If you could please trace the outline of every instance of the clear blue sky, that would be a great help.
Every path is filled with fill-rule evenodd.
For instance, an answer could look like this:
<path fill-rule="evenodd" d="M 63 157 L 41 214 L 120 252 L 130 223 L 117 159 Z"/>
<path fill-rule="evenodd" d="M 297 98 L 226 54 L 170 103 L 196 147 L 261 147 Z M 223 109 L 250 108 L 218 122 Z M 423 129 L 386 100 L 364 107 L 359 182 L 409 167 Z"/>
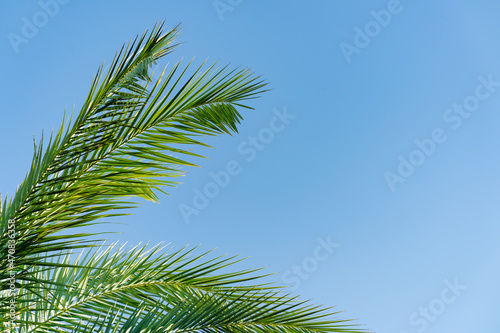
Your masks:
<path fill-rule="evenodd" d="M 105 229 L 124 232 L 111 237 L 132 243 L 168 241 L 177 247 L 201 244 L 203 249 L 217 248 L 216 252 L 252 256 L 245 264 L 249 267 L 267 266 L 279 283 L 291 285 L 296 293 L 342 310 L 346 318 L 356 318 L 369 329 L 385 333 L 440 332 L 500 332 L 500 296 L 500 62 L 500 2 L 496 1 L 351 1 L 261 1 L 237 0 L 205 1 L 60 1 L 57 9 L 49 0 L 38 1 L 3 1 L 0 5 L 0 54 L 2 77 L 0 81 L 0 193 L 12 195 L 25 175 L 32 157 L 32 138 L 59 126 L 65 108 L 79 110 L 100 61 L 110 61 L 120 45 L 164 18 L 167 26 L 183 23 L 182 46 L 159 66 L 183 58 L 249 67 L 269 81 L 273 90 L 252 103 L 256 110 L 247 112 L 239 134 L 209 140 L 217 148 L 205 152 L 211 159 L 197 161 L 203 168 L 190 169 L 181 186 L 170 190 L 170 196 L 162 195 L 160 204 L 144 203 L 134 216 L 120 220 L 128 225 L 113 225 Z M 229 167 L 233 173 L 226 186 L 217 185 L 211 176 Z M 182 215 L 181 206 L 196 209 L 198 214 Z M 208 191 L 211 197 L 204 200 L 197 193 Z"/>

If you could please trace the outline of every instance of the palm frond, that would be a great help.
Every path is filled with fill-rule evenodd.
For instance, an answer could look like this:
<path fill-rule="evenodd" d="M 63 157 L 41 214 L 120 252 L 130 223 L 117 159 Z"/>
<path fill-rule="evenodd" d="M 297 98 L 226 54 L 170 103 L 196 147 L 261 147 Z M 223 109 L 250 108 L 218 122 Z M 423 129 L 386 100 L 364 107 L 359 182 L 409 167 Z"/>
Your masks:
<path fill-rule="evenodd" d="M 266 283 L 256 283 L 263 275 L 255 274 L 257 270 L 235 271 L 226 269 L 239 261 L 236 257 L 220 257 L 210 258 L 208 253 L 193 255 L 193 249 L 182 249 L 172 253 L 164 252 L 161 246 L 150 248 L 137 246 L 125 251 L 123 246 L 113 245 L 80 255 L 73 261 L 73 267 L 62 267 L 49 271 L 39 272 L 37 278 L 41 281 L 52 280 L 58 284 L 43 288 L 24 288 L 19 297 L 22 308 L 20 332 L 105 332 L 104 327 L 121 328 L 115 332 L 299 332 L 307 333 L 318 332 L 360 332 L 345 320 L 330 320 L 328 310 L 278 293 L 280 289 Z M 70 264 L 70 255 L 63 255 L 55 261 Z"/>
<path fill-rule="evenodd" d="M 227 271 L 238 260 L 235 256 L 210 258 L 209 254 L 193 255 L 193 249 L 182 249 L 171 254 L 160 247 L 137 246 L 127 251 L 116 245 L 97 247 L 94 237 L 98 235 L 83 232 L 80 227 L 106 222 L 106 218 L 124 215 L 124 209 L 136 207 L 140 198 L 155 201 L 166 186 L 176 186 L 175 178 L 183 174 L 183 167 L 196 165 L 188 159 L 200 156 L 189 148 L 204 146 L 203 137 L 235 133 L 242 118 L 237 108 L 251 108 L 245 103 L 264 91 L 265 84 L 248 69 L 244 69 L 177 63 L 154 79 L 149 70 L 157 61 L 174 50 L 179 27 L 164 33 L 160 23 L 150 33 L 146 32 L 119 50 L 107 71 L 99 67 L 81 111 L 74 118 L 64 119 L 59 129 L 46 141 L 35 142 L 33 160 L 28 174 L 12 198 L 5 197 L 0 207 L 0 315 L 0 332 L 11 332 L 8 322 L 9 244 L 8 221 L 15 221 L 15 270 L 17 294 L 17 312 L 20 316 L 15 332 L 75 332 L 284 332 L 304 333 L 321 332 L 358 332 L 355 326 L 344 320 L 331 319 L 328 310 L 280 293 L 278 288 L 260 282 L 257 270 Z M 90 248 L 75 257 L 72 250 Z"/>
<path fill-rule="evenodd" d="M 198 156 L 183 146 L 208 146 L 197 137 L 235 132 L 241 119 L 236 107 L 249 107 L 241 103 L 262 93 L 265 84 L 246 69 L 234 69 L 199 66 L 190 75 L 191 63 L 185 66 L 178 62 L 168 72 L 166 68 L 158 80 L 153 80 L 148 71 L 149 67 L 176 47 L 173 43 L 178 33 L 178 26 L 163 35 L 161 24 L 149 34 L 144 34 L 119 51 L 103 79 L 103 65 L 98 70 L 85 103 L 74 121 L 64 122 L 57 133 L 51 137 L 46 147 L 43 140 L 36 146 L 31 170 L 11 201 L 6 200 L 0 215 L 0 225 L 5 234 L 6 220 L 15 219 L 18 236 L 16 248 L 19 266 L 30 266 L 42 263 L 39 255 L 36 263 L 31 255 L 43 253 L 49 257 L 52 252 L 90 246 L 81 240 L 92 235 L 81 233 L 60 236 L 60 232 L 95 223 L 98 219 L 123 215 L 119 210 L 135 207 L 134 197 L 157 201 L 157 193 L 167 186 L 177 185 L 173 178 L 182 175 L 181 167 L 196 165 L 180 156 Z M 0 252 L 0 265 L 6 263 L 5 251 Z M 5 282 L 5 272 L 0 270 L 0 280 Z M 22 271 L 19 278 L 26 276 Z"/>

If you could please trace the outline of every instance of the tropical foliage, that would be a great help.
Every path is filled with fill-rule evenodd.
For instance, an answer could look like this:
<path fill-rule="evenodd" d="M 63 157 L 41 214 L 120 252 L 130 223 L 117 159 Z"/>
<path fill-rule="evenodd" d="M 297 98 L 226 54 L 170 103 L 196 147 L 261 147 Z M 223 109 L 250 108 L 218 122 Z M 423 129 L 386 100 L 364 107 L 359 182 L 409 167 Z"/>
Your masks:
<path fill-rule="evenodd" d="M 136 207 L 140 198 L 158 202 L 158 193 L 176 184 L 174 177 L 182 175 L 182 167 L 195 165 L 187 160 L 198 155 L 192 152 L 192 147 L 208 145 L 202 141 L 204 137 L 236 132 L 242 117 L 237 109 L 250 108 L 245 103 L 265 91 L 265 83 L 247 69 L 218 68 L 204 65 L 197 67 L 179 62 L 167 68 L 156 79 L 150 71 L 154 63 L 175 49 L 179 26 L 165 32 L 160 23 L 150 32 L 146 32 L 121 48 L 108 68 L 100 66 L 91 85 L 90 91 L 79 113 L 64 120 L 59 130 L 35 144 L 33 161 L 25 179 L 12 198 L 4 198 L 0 214 L 0 270 L 1 332 L 305 332 L 357 332 L 349 322 L 334 319 L 327 309 L 283 295 L 278 288 L 259 282 L 260 274 L 253 270 L 233 272 L 230 267 L 239 260 L 235 257 L 213 257 L 210 253 L 196 254 L 194 249 L 168 250 L 161 246 L 139 246 L 129 249 L 117 244 L 100 243 L 82 227 L 108 221 L 126 213 L 125 209 Z M 10 316 L 13 307 L 17 316 L 13 323 Z"/>

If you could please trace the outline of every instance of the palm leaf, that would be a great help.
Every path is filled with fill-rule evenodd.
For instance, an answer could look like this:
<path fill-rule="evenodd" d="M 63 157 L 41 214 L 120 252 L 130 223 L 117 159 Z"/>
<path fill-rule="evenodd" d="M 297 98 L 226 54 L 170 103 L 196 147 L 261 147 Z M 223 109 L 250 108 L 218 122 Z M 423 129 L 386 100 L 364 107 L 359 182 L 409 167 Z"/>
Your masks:
<path fill-rule="evenodd" d="M 43 139 L 36 147 L 31 169 L 12 201 L 5 200 L 0 216 L 0 223 L 5 237 L 6 221 L 15 218 L 18 237 L 16 248 L 18 266 L 29 267 L 43 263 L 43 256 L 32 257 L 35 253 L 50 257 L 53 252 L 89 246 L 81 239 L 92 235 L 83 233 L 60 236 L 61 231 L 92 224 L 98 219 L 123 215 L 118 210 L 135 207 L 134 197 L 157 201 L 157 193 L 165 186 L 176 185 L 172 178 L 182 175 L 181 167 L 195 165 L 180 156 L 198 156 L 182 146 L 191 145 L 208 146 L 197 139 L 201 135 L 215 135 L 235 132 L 242 117 L 235 107 L 248 107 L 240 103 L 259 94 L 265 84 L 246 69 L 234 70 L 200 66 L 188 75 L 191 65 L 182 66 L 179 62 L 154 81 L 148 71 L 151 64 L 174 49 L 173 42 L 178 33 L 178 26 L 164 35 L 160 24 L 149 35 L 145 33 L 118 52 L 106 75 L 102 80 L 103 66 L 99 68 L 82 109 L 75 121 L 63 124 L 44 149 Z M 0 255 L 0 262 L 4 268 L 7 259 L 3 250 Z M 0 271 L 0 280 L 5 281 L 6 271 Z M 21 279 L 27 276 L 24 270 L 17 275 Z"/>
<path fill-rule="evenodd" d="M 105 332 L 110 329 L 114 332 L 299 332 L 307 333 L 318 332 L 360 332 L 345 320 L 328 319 L 328 310 L 278 293 L 279 289 L 268 284 L 255 282 L 263 275 L 255 275 L 256 270 L 238 271 L 226 270 L 239 261 L 236 257 L 220 257 L 210 258 L 208 253 L 193 255 L 193 249 L 182 249 L 172 253 L 166 252 L 159 245 L 150 249 L 137 246 L 127 250 L 114 244 L 76 257 L 72 266 L 39 272 L 36 278 L 41 281 L 52 280 L 58 284 L 47 288 L 33 288 L 21 290 L 19 299 L 23 309 L 20 322 L 19 332 Z M 71 255 L 61 255 L 57 262 L 70 263 Z"/>
<path fill-rule="evenodd" d="M 76 118 L 64 119 L 58 131 L 52 134 L 47 143 L 43 137 L 35 147 L 33 160 L 28 174 L 11 199 L 5 197 L 0 209 L 0 296 L 1 308 L 0 331 L 35 332 L 249 332 L 356 332 L 355 327 L 343 320 L 329 319 L 327 310 L 278 293 L 279 289 L 267 284 L 255 284 L 256 271 L 226 271 L 237 259 L 233 257 L 210 258 L 207 254 L 192 256 L 192 250 L 183 249 L 170 254 L 157 247 L 150 249 L 139 246 L 127 251 L 116 245 L 96 248 L 95 235 L 83 232 L 80 227 L 106 222 L 106 218 L 124 215 L 124 209 L 136 207 L 140 198 L 155 201 L 166 186 L 176 186 L 174 178 L 183 174 L 183 167 L 196 165 L 189 158 L 201 157 L 190 148 L 207 146 L 202 137 L 235 133 L 242 117 L 237 108 L 251 108 L 245 103 L 264 91 L 265 83 L 246 69 L 177 63 L 163 71 L 156 80 L 149 70 L 157 61 L 174 50 L 179 27 L 164 33 L 160 23 L 150 33 L 146 32 L 120 49 L 106 72 L 103 64 L 97 71 L 87 98 Z M 8 223 L 11 219 L 16 222 L 15 269 L 18 289 L 18 328 L 9 327 L 7 314 L 9 301 L 8 283 L 10 275 L 8 249 Z M 76 257 L 70 254 L 80 248 L 91 248 Z"/>

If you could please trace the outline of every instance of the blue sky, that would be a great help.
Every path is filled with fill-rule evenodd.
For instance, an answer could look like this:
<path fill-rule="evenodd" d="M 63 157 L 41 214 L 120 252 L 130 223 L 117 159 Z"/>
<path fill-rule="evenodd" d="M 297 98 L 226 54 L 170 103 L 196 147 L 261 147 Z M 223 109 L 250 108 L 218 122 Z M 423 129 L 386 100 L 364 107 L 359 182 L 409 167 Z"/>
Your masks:
<path fill-rule="evenodd" d="M 436 332 L 499 332 L 497 310 L 500 305 L 500 250 L 499 159 L 500 90 L 499 1 L 374 1 L 359 3 L 348 1 L 304 2 L 230 0 L 210 1 L 58 1 L 34 1 L 3 1 L 0 7 L 1 112 L 0 129 L 0 193 L 12 195 L 26 173 L 32 157 L 32 139 L 59 126 L 64 110 L 79 110 L 99 63 L 111 60 L 118 47 L 162 19 L 168 27 L 182 22 L 184 45 L 159 64 L 160 68 L 181 58 L 250 67 L 270 83 L 272 90 L 251 103 L 257 110 L 245 112 L 239 135 L 209 139 L 215 149 L 203 151 L 211 158 L 197 161 L 202 168 L 190 169 L 181 186 L 160 197 L 161 204 L 145 203 L 134 214 L 119 221 L 127 224 L 106 226 L 106 230 L 124 232 L 110 237 L 128 243 L 169 241 L 176 247 L 201 244 L 202 249 L 217 248 L 216 252 L 251 256 L 243 265 L 267 268 L 278 282 L 291 285 L 296 293 L 344 311 L 343 317 L 356 319 L 370 330 L 387 333 Z M 232 174 L 218 185 L 212 177 L 229 168 Z M 180 207 L 196 208 L 197 214 L 183 215 Z M 207 190 L 210 197 L 205 200 L 195 197 Z"/>

